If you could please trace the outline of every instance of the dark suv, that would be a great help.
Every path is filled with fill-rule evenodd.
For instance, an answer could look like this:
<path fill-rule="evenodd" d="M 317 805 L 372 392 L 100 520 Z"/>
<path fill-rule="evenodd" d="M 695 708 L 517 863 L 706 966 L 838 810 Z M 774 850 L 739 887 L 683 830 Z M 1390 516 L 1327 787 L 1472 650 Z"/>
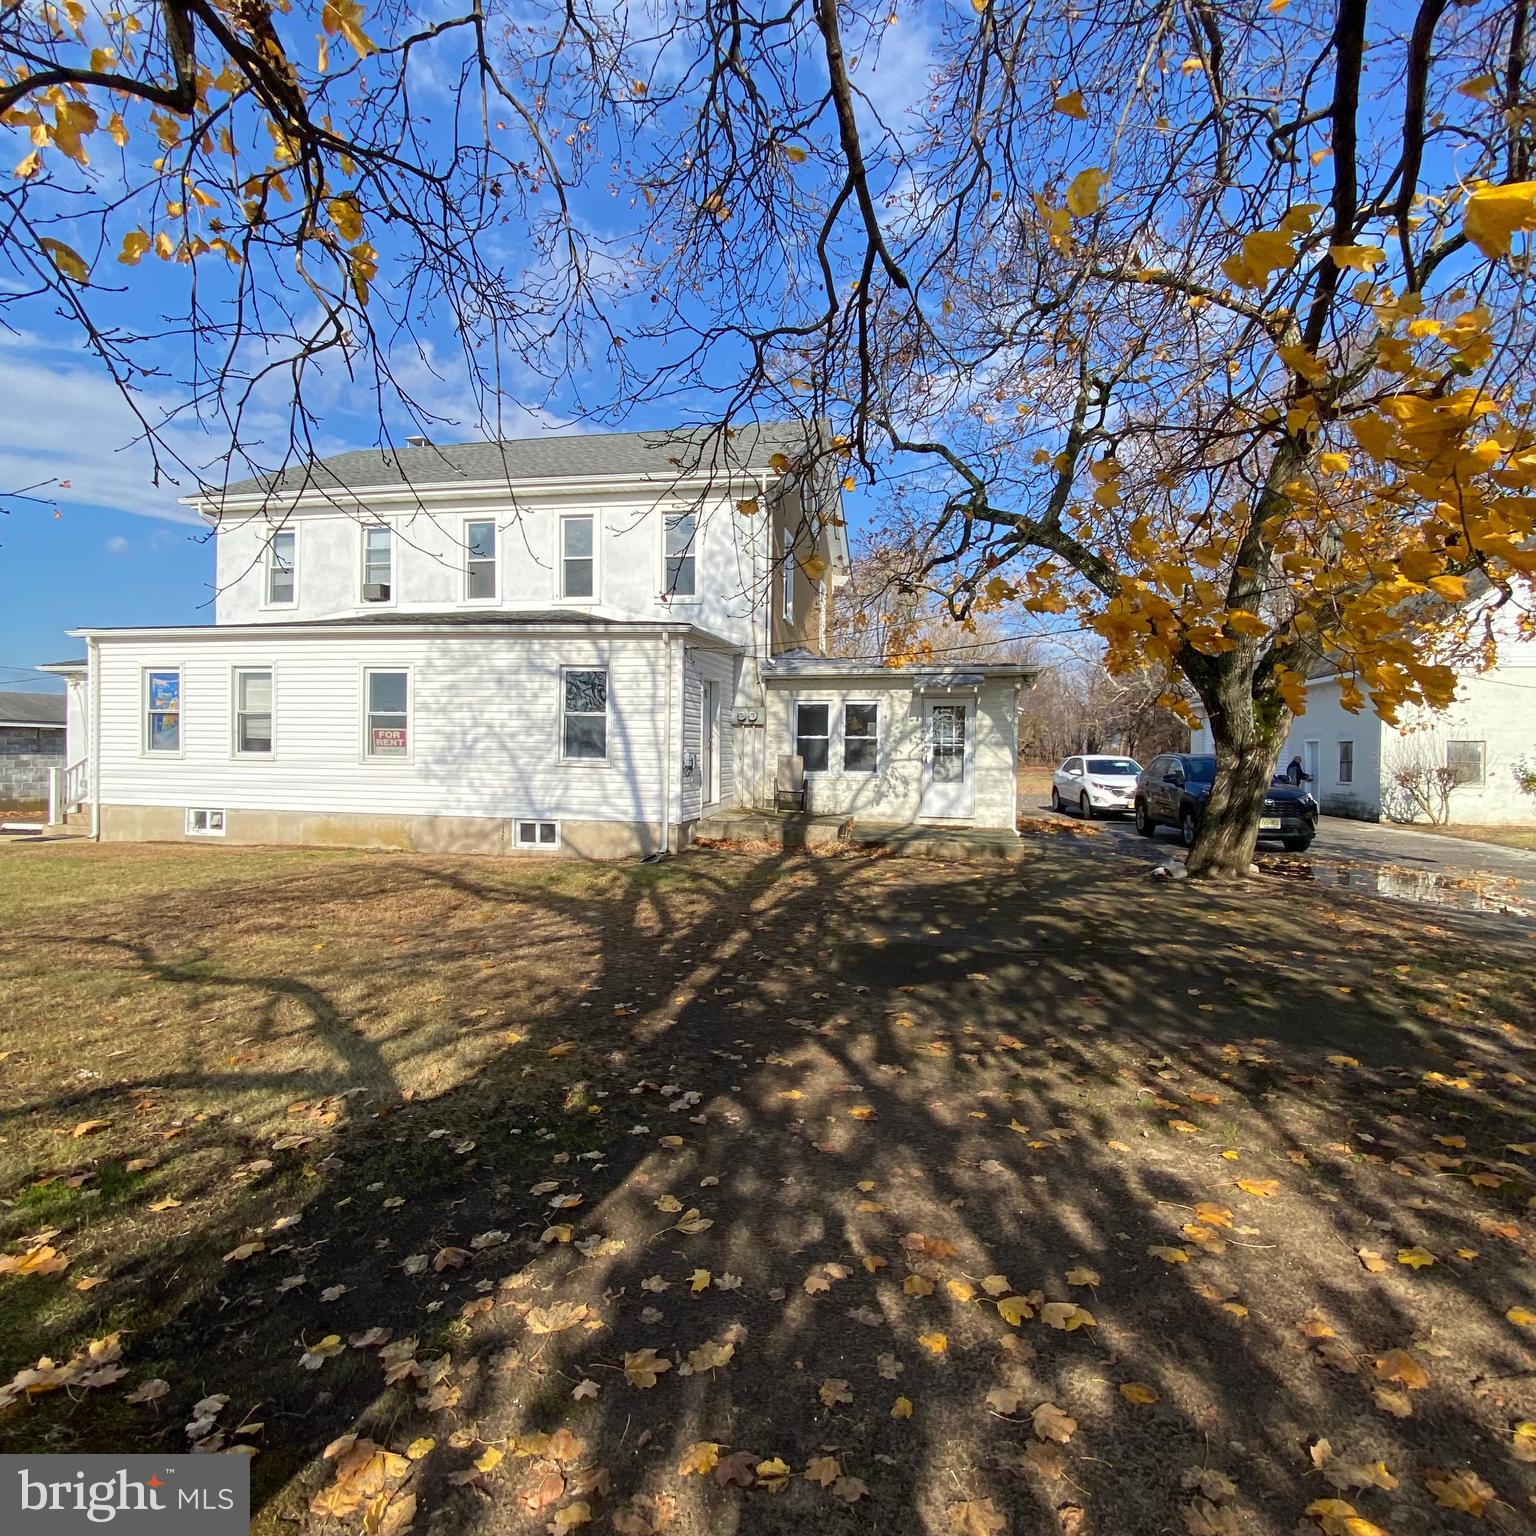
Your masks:
<path fill-rule="evenodd" d="M 1216 759 L 1209 755 L 1167 754 L 1155 758 L 1140 774 L 1135 791 L 1134 814 L 1136 829 L 1144 836 L 1153 837 L 1159 824 L 1177 827 L 1186 846 L 1192 845 L 1214 782 Z M 1266 793 L 1259 826 L 1259 840 L 1279 840 L 1288 852 L 1305 852 L 1315 836 L 1318 808 L 1310 793 L 1284 782 L 1273 782 Z"/>

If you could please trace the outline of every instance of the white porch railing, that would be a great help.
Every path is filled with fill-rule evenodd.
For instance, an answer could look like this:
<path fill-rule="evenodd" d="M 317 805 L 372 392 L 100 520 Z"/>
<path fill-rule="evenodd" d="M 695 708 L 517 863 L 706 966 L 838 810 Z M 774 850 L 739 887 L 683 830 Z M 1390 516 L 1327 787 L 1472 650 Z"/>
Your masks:
<path fill-rule="evenodd" d="M 49 804 L 48 819 L 50 824 L 57 824 L 63 821 L 65 815 L 85 802 L 89 796 L 89 759 L 83 759 L 62 769 L 49 769 Z"/>

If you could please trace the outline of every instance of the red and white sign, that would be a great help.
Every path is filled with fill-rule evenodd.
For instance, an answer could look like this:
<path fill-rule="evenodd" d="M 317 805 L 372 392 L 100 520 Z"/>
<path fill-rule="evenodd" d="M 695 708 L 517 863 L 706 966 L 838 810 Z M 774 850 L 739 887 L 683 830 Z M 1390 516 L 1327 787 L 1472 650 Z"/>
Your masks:
<path fill-rule="evenodd" d="M 385 753 L 404 753 L 407 749 L 407 731 L 405 727 L 393 728 L 373 727 L 372 732 L 372 752 L 376 754 Z"/>

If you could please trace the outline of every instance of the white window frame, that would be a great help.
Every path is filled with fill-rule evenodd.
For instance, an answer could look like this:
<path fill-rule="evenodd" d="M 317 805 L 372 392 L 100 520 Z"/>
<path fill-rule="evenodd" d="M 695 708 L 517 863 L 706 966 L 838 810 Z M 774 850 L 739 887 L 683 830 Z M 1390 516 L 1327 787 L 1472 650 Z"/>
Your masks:
<path fill-rule="evenodd" d="M 398 590 L 396 571 L 398 562 L 396 531 L 392 523 L 381 521 L 370 521 L 362 524 L 359 531 L 359 602 L 368 608 L 385 608 L 394 606 L 397 600 Z M 369 599 L 364 595 L 369 582 L 368 537 L 370 532 L 383 531 L 389 538 L 389 597 L 384 599 Z"/>
<path fill-rule="evenodd" d="M 142 666 L 141 671 L 140 702 L 140 752 L 142 757 L 154 760 L 179 760 L 184 758 L 186 742 L 185 667 L 180 662 Z M 171 673 L 177 674 L 178 727 L 177 748 L 173 750 L 151 747 L 149 681 L 152 674 Z"/>
<path fill-rule="evenodd" d="M 809 740 L 827 740 L 827 764 L 821 768 L 813 768 L 807 763 L 804 770 L 807 776 L 812 774 L 823 775 L 832 773 L 833 755 L 832 751 L 834 710 L 838 707 L 836 701 L 829 699 L 809 698 L 793 700 L 790 722 L 791 732 L 791 754 L 804 757 L 799 748 L 802 737 Z M 825 735 L 802 732 L 799 726 L 799 716 L 802 708 L 824 708 L 827 714 Z"/>
<path fill-rule="evenodd" d="M 461 568 L 462 574 L 461 603 L 467 606 L 497 605 L 501 601 L 502 581 L 502 531 L 495 517 L 482 514 L 464 516 L 460 528 Z M 492 530 L 492 543 L 493 589 L 490 596 L 475 597 L 470 595 L 470 526 L 488 523 Z"/>
<path fill-rule="evenodd" d="M 262 609 L 286 611 L 299 607 L 301 548 L 299 525 L 294 522 L 271 529 L 264 542 L 262 561 Z M 291 537 L 293 550 L 291 559 L 292 599 L 281 601 L 272 599 L 272 579 L 274 572 L 275 540 L 282 536 Z"/>
<path fill-rule="evenodd" d="M 698 601 L 699 592 L 699 555 L 701 544 L 701 525 L 698 509 L 665 511 L 660 518 L 660 590 L 663 600 L 670 603 Z M 669 565 L 671 557 L 668 551 L 669 524 L 678 523 L 690 519 L 693 524 L 693 531 L 685 553 L 677 558 L 688 561 L 692 580 L 688 591 L 674 590 L 669 582 Z"/>
<path fill-rule="evenodd" d="M 602 563 L 601 553 L 602 537 L 602 518 L 598 512 L 564 512 L 556 520 L 555 570 L 557 601 L 563 604 L 584 605 L 596 605 L 600 602 Z M 592 593 L 585 596 L 567 594 L 566 587 L 565 529 L 569 522 L 587 520 L 592 526 Z"/>
<path fill-rule="evenodd" d="M 1483 786 L 1487 781 L 1487 744 L 1485 738 L 1447 738 L 1445 745 L 1445 765 L 1448 771 L 1451 767 L 1451 749 L 1456 746 L 1477 746 L 1479 769 L 1476 777 L 1459 780 L 1458 787 Z"/>
<path fill-rule="evenodd" d="M 360 745 L 360 758 L 364 763 L 388 766 L 410 765 L 414 760 L 415 736 L 414 681 L 414 668 L 407 664 L 365 664 L 360 667 Z M 370 677 L 375 674 L 404 674 L 406 681 L 406 752 L 402 755 L 374 753 L 371 749 Z"/>
<path fill-rule="evenodd" d="M 559 667 L 558 756 L 560 761 L 575 766 L 606 766 L 610 760 L 610 730 L 612 711 L 612 674 L 608 664 L 591 664 L 571 663 Z M 604 751 L 602 757 L 580 757 L 568 755 L 566 751 L 566 678 L 569 673 L 600 672 L 605 676 L 604 739 Z M 595 718 L 593 714 L 577 711 L 576 718 Z"/>
<path fill-rule="evenodd" d="M 796 538 L 792 530 L 783 527 L 781 534 L 782 567 L 781 578 L 781 613 L 783 623 L 787 626 L 794 622 L 794 587 Z"/>
<path fill-rule="evenodd" d="M 840 708 L 839 725 L 840 737 L 838 759 L 840 765 L 837 771 L 845 775 L 861 778 L 878 776 L 880 769 L 882 719 L 884 711 L 880 700 L 868 698 L 849 698 L 842 701 Z M 872 709 L 875 713 L 873 735 L 849 738 L 847 731 L 847 711 L 851 708 Z M 861 741 L 872 741 L 874 745 L 874 762 L 870 768 L 849 768 L 847 760 L 847 747 L 849 739 Z"/>
<path fill-rule="evenodd" d="M 271 663 L 244 663 L 231 667 L 231 757 L 259 761 L 271 760 L 276 754 L 277 741 L 276 726 L 276 703 L 277 693 L 276 666 Z M 240 743 L 240 720 L 242 713 L 256 713 L 241 711 L 241 677 L 248 675 L 265 673 L 269 681 L 269 715 L 271 744 L 267 751 L 242 750 Z"/>
<path fill-rule="evenodd" d="M 543 853 L 557 853 L 561 847 L 561 823 L 557 818 L 520 816 L 513 818 L 513 842 L 515 848 Z M 538 829 L 545 826 L 553 827 L 555 835 L 553 842 L 539 841 L 537 835 Z M 535 839 L 531 841 L 524 841 L 521 834 L 525 824 L 535 828 Z"/>
<path fill-rule="evenodd" d="M 187 807 L 185 814 L 184 828 L 186 836 L 209 837 L 224 837 L 227 832 L 227 813 L 225 809 L 212 807 Z M 201 827 L 194 825 L 194 819 L 198 817 L 205 818 L 205 824 Z M 212 822 L 213 817 L 218 817 L 218 825 L 213 827 Z"/>

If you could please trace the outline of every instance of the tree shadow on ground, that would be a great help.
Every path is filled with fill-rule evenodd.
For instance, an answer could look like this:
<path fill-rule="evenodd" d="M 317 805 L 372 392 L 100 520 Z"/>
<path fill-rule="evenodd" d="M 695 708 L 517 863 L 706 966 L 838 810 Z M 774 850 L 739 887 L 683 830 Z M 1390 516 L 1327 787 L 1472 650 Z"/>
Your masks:
<path fill-rule="evenodd" d="M 326 1125 L 298 1117 L 299 1146 L 222 1123 L 177 1190 L 204 1224 L 124 1256 L 102 1291 L 154 1298 L 152 1324 L 130 1337 L 124 1390 L 153 1370 L 172 1393 L 131 1419 L 136 1444 L 183 1449 L 185 1408 L 208 1393 L 229 1393 L 220 1443 L 250 1442 L 260 1529 L 297 1519 L 335 1484 L 325 1445 L 352 1432 L 416 1459 L 382 1464 L 382 1526 L 414 1495 L 417 1530 L 539 1531 L 579 1510 L 628 1532 L 935 1531 L 997 1511 L 1019 1532 L 1288 1531 L 1313 1499 L 1342 1496 L 1389 1530 L 1462 1529 L 1428 1484 L 1474 1471 L 1499 1495 L 1487 1512 L 1512 1529 L 1536 1491 L 1510 1430 L 1535 1412 L 1531 1352 L 1506 1310 L 1532 1298 L 1522 1153 L 1536 1110 L 1521 1021 L 1532 1003 L 1526 941 L 1486 937 L 1473 919 L 1428 935 L 1380 903 L 1308 893 L 1151 888 L 1124 861 L 1043 845 L 1023 875 L 878 859 L 699 855 L 592 884 L 539 883 L 487 860 L 362 860 L 324 875 L 327 904 L 378 902 L 435 916 L 396 953 L 400 968 L 430 966 L 469 942 L 513 973 L 536 933 L 541 970 L 564 977 L 515 1043 L 443 1093 L 401 1090 L 434 1048 L 392 1025 L 386 1050 L 313 980 L 112 947 L 175 986 L 256 992 L 267 1028 L 283 1029 L 287 998 L 331 1057 L 308 1091 L 327 1104 L 365 1080 Z M 13 1406 L 0 1433 L 61 1448 L 124 1449 L 125 1415 L 92 1416 L 101 1394 Z M 90 1113 L 92 1098 L 72 1087 L 12 1111 L 30 1119 Z M 1382 1460 L 1400 1486 L 1349 1488 L 1349 1474 Z M 280 898 L 292 924 L 319 888 L 302 875 Z M 165 1092 L 166 1077 L 147 1070 L 112 1093 Z M 344 1344 L 310 1370 L 299 1357 L 331 1334 Z M 266 1248 L 230 1265 L 216 1258 L 254 1235 Z M 1309 1448 L 1321 1436 L 1335 1455 L 1320 1471 Z M 1396 1259 L 1416 1248 L 1436 1261 L 1418 1270 Z"/>

